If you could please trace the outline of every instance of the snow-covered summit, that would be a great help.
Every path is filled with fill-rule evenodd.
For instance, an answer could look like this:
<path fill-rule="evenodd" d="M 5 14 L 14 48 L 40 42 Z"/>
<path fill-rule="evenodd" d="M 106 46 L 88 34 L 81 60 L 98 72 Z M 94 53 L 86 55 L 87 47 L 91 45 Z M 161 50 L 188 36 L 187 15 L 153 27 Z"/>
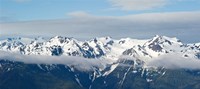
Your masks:
<path fill-rule="evenodd" d="M 129 38 L 124 38 L 117 40 L 113 39 L 110 37 L 104 37 L 96 38 L 86 41 L 79 41 L 73 38 L 67 37 L 57 36 L 53 37 L 48 40 L 46 40 L 41 37 L 35 38 L 36 39 L 22 38 L 21 37 L 15 38 L 9 38 L 5 40 L 0 41 L 0 50 L 4 51 L 15 52 L 27 55 L 47 55 L 58 56 L 62 55 L 71 56 L 79 56 L 87 58 L 104 58 L 112 60 L 116 60 L 120 58 L 119 57 L 123 55 L 127 55 L 135 57 L 135 58 L 147 60 L 153 58 L 169 53 L 182 53 L 184 57 L 188 57 L 199 58 L 196 55 L 200 53 L 200 47 L 199 43 L 191 44 L 184 44 L 178 39 L 174 37 L 174 38 L 163 36 L 156 35 L 156 36 L 150 39 L 141 40 Z"/>

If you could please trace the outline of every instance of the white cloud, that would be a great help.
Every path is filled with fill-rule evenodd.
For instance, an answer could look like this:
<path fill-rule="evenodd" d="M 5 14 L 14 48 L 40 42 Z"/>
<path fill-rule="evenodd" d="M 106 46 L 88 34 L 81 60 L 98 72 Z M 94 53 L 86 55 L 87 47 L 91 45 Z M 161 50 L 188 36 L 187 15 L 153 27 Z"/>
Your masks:
<path fill-rule="evenodd" d="M 169 54 L 161 56 L 157 58 L 150 60 L 152 61 L 147 62 L 149 66 L 166 67 L 164 68 L 171 69 L 177 69 L 181 68 L 186 69 L 184 68 L 189 69 L 200 69 L 200 65 L 198 64 L 200 64 L 200 60 L 195 59 L 191 58 L 185 58 L 180 55 L 182 54 L 174 53 L 173 54 Z"/>
<path fill-rule="evenodd" d="M 74 68 L 81 71 L 91 71 L 96 70 L 93 68 L 98 68 L 102 70 L 106 68 L 106 66 L 111 65 L 109 64 L 113 62 L 108 61 L 110 60 L 102 59 L 89 59 L 81 57 L 71 56 L 51 56 L 33 55 L 25 55 L 14 53 L 7 52 L 3 51 L 0 51 L 0 60 L 8 60 L 12 61 L 23 62 L 29 64 L 61 64 L 69 66 L 73 66 L 73 68 Z M 176 53 L 173 53 L 169 54 L 163 55 L 153 59 L 145 61 L 146 65 L 151 68 L 152 67 L 163 67 L 167 69 L 200 69 L 200 60 L 195 59 L 191 58 L 185 58 L 181 56 L 181 54 Z M 118 61 L 119 62 L 125 60 L 136 60 L 135 58 L 128 56 L 121 56 Z M 120 64 L 120 66 L 131 66 L 128 64 Z M 10 56 L 11 55 L 13 56 Z"/>
<path fill-rule="evenodd" d="M 67 13 L 68 16 L 79 17 L 90 16 L 90 14 L 86 12 L 82 11 L 74 11 L 76 12 Z"/>
<path fill-rule="evenodd" d="M 82 57 L 68 56 L 50 56 L 34 55 L 25 55 L 14 53 L 7 52 L 3 51 L 0 51 L 0 60 L 8 60 L 12 61 L 23 62 L 29 64 L 61 64 L 69 66 L 72 66 L 78 70 L 83 71 L 91 71 L 95 69 L 93 68 L 98 68 L 103 69 L 105 68 L 107 63 L 105 63 L 107 62 L 101 59 L 87 59 Z M 11 55 L 13 56 L 10 56 Z"/>
<path fill-rule="evenodd" d="M 3 35 L 11 35 L 15 34 L 20 35 L 26 35 L 30 36 L 31 35 L 52 36 L 59 35 L 78 38 L 79 39 L 88 39 L 96 37 L 105 36 L 110 36 L 114 38 L 130 37 L 135 38 L 149 38 L 155 35 L 156 34 L 170 36 L 175 36 L 184 41 L 189 42 L 199 42 L 200 20 L 200 12 L 198 11 L 194 11 L 190 12 L 177 12 L 155 13 L 150 13 L 138 14 L 122 16 L 97 16 L 93 15 L 83 12 L 80 14 L 76 12 L 69 15 L 73 18 L 58 20 L 54 20 L 32 21 L 23 22 L 9 23 L 1 23 L 0 26 L 0 34 Z"/>
<path fill-rule="evenodd" d="M 120 9 L 129 11 L 130 10 L 147 10 L 155 8 L 158 8 L 163 6 L 167 4 L 167 0 L 109 0 L 109 1 L 112 5 L 114 8 L 120 8 Z"/>

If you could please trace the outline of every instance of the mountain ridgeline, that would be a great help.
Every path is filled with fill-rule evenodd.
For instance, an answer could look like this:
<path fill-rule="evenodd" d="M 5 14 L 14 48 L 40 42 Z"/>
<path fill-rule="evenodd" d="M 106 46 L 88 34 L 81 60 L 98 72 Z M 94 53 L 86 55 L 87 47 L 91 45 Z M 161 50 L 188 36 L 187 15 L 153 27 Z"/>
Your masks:
<path fill-rule="evenodd" d="M 110 37 L 105 37 L 97 38 L 86 41 L 79 41 L 73 38 L 58 36 L 53 37 L 49 39 L 45 39 L 41 37 L 35 38 L 33 39 L 20 37 L 14 38 L 10 38 L 0 41 L 0 89 L 199 89 L 200 87 L 200 64 L 200 43 L 188 44 L 182 43 L 179 39 L 156 35 L 156 36 L 150 39 L 141 40 L 128 38 L 124 38 L 117 40 L 113 39 Z"/>

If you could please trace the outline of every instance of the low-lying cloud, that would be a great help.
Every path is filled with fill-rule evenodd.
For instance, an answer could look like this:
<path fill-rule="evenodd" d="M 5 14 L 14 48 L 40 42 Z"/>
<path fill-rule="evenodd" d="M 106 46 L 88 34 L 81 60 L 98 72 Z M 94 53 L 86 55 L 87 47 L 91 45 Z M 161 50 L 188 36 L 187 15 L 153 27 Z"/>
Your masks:
<path fill-rule="evenodd" d="M 98 68 L 103 69 L 105 68 L 105 64 L 107 64 L 104 60 L 98 59 L 87 59 L 82 57 L 68 56 L 50 56 L 34 55 L 25 55 L 14 53 L 7 52 L 3 51 L 0 51 L 0 60 L 8 60 L 12 61 L 23 62 L 29 64 L 61 64 L 69 66 L 72 66 L 78 70 L 83 71 L 90 71 L 95 69 L 93 68 Z"/>
<path fill-rule="evenodd" d="M 183 57 L 179 54 L 178 54 L 172 53 L 174 54 L 169 54 L 161 56 L 157 58 L 150 60 L 152 61 L 147 62 L 147 65 L 150 66 L 164 67 L 168 69 L 200 69 L 200 60 L 193 58 L 185 58 Z"/>
<path fill-rule="evenodd" d="M 23 62 L 29 64 L 61 64 L 69 66 L 72 66 L 78 70 L 83 71 L 91 71 L 95 69 L 93 68 L 98 68 L 102 70 L 106 68 L 108 65 L 112 64 L 112 62 L 106 59 L 89 59 L 81 57 L 69 56 L 51 56 L 33 55 L 25 55 L 14 53 L 7 52 L 3 51 L 0 51 L 0 60 L 8 60 L 12 61 Z M 163 67 L 167 69 L 200 69 L 200 60 L 198 60 L 194 58 L 185 58 L 183 57 L 179 54 L 166 54 L 168 55 L 163 55 L 157 58 L 155 58 L 145 62 L 148 67 Z M 137 62 L 133 60 L 137 60 L 135 58 L 128 56 L 121 56 L 117 62 L 123 62 L 123 60 L 131 60 L 135 62 Z M 126 64 L 124 65 L 126 66 L 130 66 L 132 65 Z M 115 63 L 114 61 L 113 63 Z"/>

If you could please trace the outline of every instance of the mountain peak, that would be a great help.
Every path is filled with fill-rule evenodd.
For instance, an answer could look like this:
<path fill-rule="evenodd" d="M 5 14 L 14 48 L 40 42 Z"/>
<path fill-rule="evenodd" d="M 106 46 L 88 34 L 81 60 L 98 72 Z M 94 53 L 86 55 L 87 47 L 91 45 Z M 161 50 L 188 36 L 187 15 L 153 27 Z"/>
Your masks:
<path fill-rule="evenodd" d="M 180 40 L 175 37 L 171 38 L 172 37 L 162 36 L 157 35 L 155 36 L 150 40 L 149 39 L 148 43 L 153 44 L 166 44 L 171 45 L 175 43 L 176 44 L 177 43 L 178 44 L 182 44 Z"/>
<path fill-rule="evenodd" d="M 7 38 L 7 41 L 14 41 L 21 40 L 21 37 L 18 37 L 14 38 Z"/>
<path fill-rule="evenodd" d="M 68 42 L 73 41 L 74 44 L 75 40 L 74 42 L 75 39 L 67 37 L 57 36 L 50 38 L 49 43 L 60 45 L 58 44 L 70 43 Z"/>

